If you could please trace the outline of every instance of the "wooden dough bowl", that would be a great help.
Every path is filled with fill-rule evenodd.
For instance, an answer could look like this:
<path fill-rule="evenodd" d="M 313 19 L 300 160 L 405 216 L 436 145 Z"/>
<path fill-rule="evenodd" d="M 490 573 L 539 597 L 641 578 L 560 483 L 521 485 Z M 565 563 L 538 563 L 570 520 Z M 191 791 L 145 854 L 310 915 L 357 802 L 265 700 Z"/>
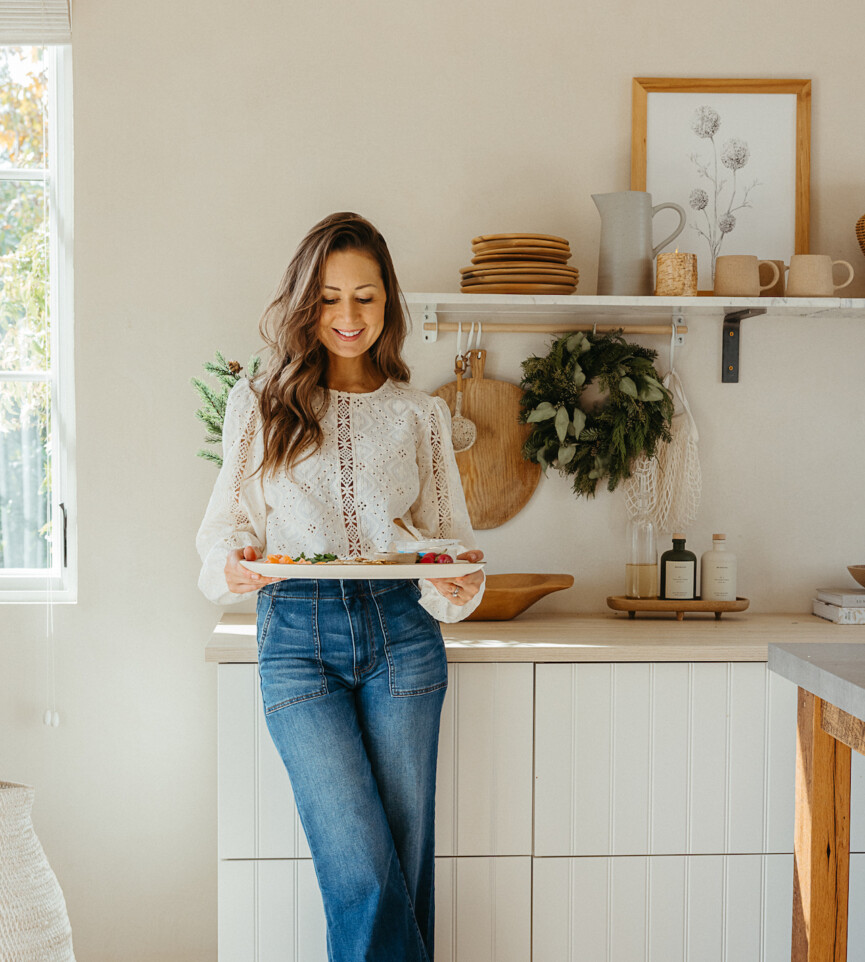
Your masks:
<path fill-rule="evenodd" d="M 573 575 L 553 574 L 502 574 L 487 576 L 484 595 L 478 608 L 468 616 L 466 620 L 492 621 L 513 619 L 547 594 L 571 587 L 575 581 Z"/>

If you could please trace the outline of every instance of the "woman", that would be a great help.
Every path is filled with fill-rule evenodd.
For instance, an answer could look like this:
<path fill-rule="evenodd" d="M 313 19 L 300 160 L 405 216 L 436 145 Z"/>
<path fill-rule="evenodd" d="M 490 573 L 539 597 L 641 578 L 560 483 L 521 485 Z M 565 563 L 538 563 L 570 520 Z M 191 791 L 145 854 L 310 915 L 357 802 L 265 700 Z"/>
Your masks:
<path fill-rule="evenodd" d="M 213 602 L 230 603 L 257 589 L 257 642 L 262 695 L 268 728 L 285 764 L 316 869 L 327 920 L 328 957 L 335 962 L 428 962 L 433 958 L 434 800 L 439 719 L 447 682 L 447 666 L 439 621 L 456 622 L 480 603 L 484 579 L 480 571 L 457 578 L 430 578 L 419 581 L 279 579 L 258 576 L 240 563 L 263 554 L 369 556 L 402 536 L 392 519 L 399 518 L 422 537 L 454 537 L 469 550 L 475 545 L 451 443 L 449 411 L 443 401 L 408 387 L 409 371 L 400 354 L 407 331 L 393 265 L 384 239 L 368 221 L 350 212 L 325 217 L 301 242 L 259 327 L 272 352 L 263 374 L 252 383 L 242 379 L 229 394 L 223 433 L 224 462 L 196 542 L 203 560 L 200 587 Z M 468 550 L 458 558 L 479 562 L 482 551 Z"/>

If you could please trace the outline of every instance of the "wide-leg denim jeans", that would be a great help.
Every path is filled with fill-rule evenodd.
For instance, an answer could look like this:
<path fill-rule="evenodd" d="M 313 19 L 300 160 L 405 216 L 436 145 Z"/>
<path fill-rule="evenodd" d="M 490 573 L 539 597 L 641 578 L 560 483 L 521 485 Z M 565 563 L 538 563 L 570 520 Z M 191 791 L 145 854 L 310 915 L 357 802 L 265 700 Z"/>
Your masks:
<path fill-rule="evenodd" d="M 269 731 L 286 767 L 312 855 L 326 914 L 328 958 L 333 962 L 432 962 L 434 934 L 434 814 L 436 765 L 440 714 L 447 684 L 447 663 L 439 624 L 417 603 L 421 592 L 413 581 L 288 579 L 261 588 L 257 604 L 258 653 L 262 695 Z"/>

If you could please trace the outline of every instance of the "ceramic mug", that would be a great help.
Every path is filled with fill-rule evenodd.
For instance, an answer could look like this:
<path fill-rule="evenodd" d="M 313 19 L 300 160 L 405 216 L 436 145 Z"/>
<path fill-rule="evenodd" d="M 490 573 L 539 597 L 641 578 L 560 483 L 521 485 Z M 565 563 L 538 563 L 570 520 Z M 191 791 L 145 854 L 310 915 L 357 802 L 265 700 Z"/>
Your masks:
<path fill-rule="evenodd" d="M 764 280 L 771 276 L 771 271 L 768 269 L 770 264 L 774 264 L 778 267 L 779 275 L 778 281 L 766 287 L 761 287 L 761 296 L 783 297 L 785 294 L 785 273 L 788 269 L 783 260 L 760 261 L 759 276 L 762 284 Z"/>
<path fill-rule="evenodd" d="M 849 285 L 854 280 L 854 270 L 851 264 L 843 260 L 833 261 L 829 255 L 808 254 L 791 256 L 787 289 L 787 296 L 808 297 L 830 297 L 838 290 Z M 849 275 L 846 281 L 839 285 L 834 285 L 833 268 L 837 263 L 847 267 Z"/>
<path fill-rule="evenodd" d="M 776 285 L 781 275 L 778 265 L 771 261 L 760 261 L 755 255 L 726 255 L 717 257 L 715 267 L 714 294 L 729 296 L 758 296 L 762 291 Z M 760 285 L 760 265 L 767 265 L 771 270 L 772 278 L 768 284 Z"/>

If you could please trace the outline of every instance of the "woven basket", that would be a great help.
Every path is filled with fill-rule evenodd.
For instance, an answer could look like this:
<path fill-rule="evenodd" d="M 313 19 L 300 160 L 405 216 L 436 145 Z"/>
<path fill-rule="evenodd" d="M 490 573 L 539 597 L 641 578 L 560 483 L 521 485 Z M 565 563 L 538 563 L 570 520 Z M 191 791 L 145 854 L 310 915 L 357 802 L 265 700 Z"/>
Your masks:
<path fill-rule="evenodd" d="M 865 214 L 856 222 L 856 234 L 859 245 L 864 256 L 865 254 Z"/>
<path fill-rule="evenodd" d="M 5 962 L 74 962 L 70 925 L 62 891 L 32 826 L 31 813 L 35 792 L 32 787 L 0 781 L 0 961 Z"/>

